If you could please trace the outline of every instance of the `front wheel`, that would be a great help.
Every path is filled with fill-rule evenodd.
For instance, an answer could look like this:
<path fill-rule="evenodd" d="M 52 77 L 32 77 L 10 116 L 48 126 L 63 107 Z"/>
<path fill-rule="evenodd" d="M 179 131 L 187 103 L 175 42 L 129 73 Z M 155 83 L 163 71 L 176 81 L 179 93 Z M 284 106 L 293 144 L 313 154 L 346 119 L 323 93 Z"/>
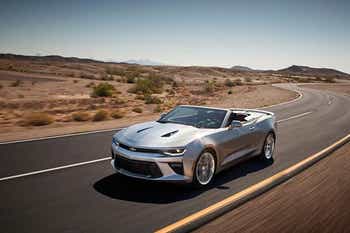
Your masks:
<path fill-rule="evenodd" d="M 265 161 L 271 161 L 273 160 L 273 156 L 275 147 L 275 138 L 273 133 L 269 133 L 266 138 L 264 144 L 260 158 Z"/>
<path fill-rule="evenodd" d="M 193 184 L 198 187 L 203 187 L 209 184 L 212 180 L 215 173 L 215 160 L 214 156 L 211 152 L 207 151 L 204 151 L 197 160 L 194 172 Z"/>

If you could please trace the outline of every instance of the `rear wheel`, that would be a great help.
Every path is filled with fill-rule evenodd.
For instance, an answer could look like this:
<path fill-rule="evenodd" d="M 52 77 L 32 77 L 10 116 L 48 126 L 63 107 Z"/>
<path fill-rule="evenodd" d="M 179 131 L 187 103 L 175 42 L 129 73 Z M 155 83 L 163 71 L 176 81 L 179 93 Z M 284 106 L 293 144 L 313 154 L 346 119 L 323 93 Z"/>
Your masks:
<path fill-rule="evenodd" d="M 212 153 L 208 151 L 204 151 L 200 156 L 197 161 L 196 164 L 194 171 L 194 178 L 193 182 L 196 186 L 201 187 L 203 187 L 209 184 L 212 180 L 215 173 L 215 159 L 213 154 Z"/>
<path fill-rule="evenodd" d="M 275 138 L 273 133 L 269 133 L 266 138 L 264 144 L 260 158 L 265 161 L 271 161 L 273 160 L 273 156 L 275 147 Z"/>

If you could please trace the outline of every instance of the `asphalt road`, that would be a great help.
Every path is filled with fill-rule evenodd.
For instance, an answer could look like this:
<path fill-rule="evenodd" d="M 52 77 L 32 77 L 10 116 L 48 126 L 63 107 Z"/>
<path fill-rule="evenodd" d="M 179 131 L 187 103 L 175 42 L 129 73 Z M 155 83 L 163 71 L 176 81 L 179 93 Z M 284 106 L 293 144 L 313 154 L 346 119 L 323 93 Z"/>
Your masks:
<path fill-rule="evenodd" d="M 350 97 L 335 94 L 321 91 L 302 88 L 303 98 L 295 102 L 266 109 L 274 112 L 280 122 L 278 128 L 278 137 L 275 162 L 271 164 L 262 164 L 255 159 L 245 162 L 218 175 L 212 185 L 205 190 L 194 190 L 189 187 L 139 181 L 115 175 L 108 161 L 99 162 L 77 167 L 69 168 L 51 172 L 2 181 L 0 181 L 0 230 L 7 233 L 18 232 L 151 232 L 178 220 L 225 198 L 282 170 L 331 144 L 346 135 L 350 133 Z M 0 178 L 34 171 L 102 158 L 109 155 L 112 132 L 100 133 L 29 142 L 0 145 Z M 308 113 L 295 118 L 294 117 L 304 113 Z"/>

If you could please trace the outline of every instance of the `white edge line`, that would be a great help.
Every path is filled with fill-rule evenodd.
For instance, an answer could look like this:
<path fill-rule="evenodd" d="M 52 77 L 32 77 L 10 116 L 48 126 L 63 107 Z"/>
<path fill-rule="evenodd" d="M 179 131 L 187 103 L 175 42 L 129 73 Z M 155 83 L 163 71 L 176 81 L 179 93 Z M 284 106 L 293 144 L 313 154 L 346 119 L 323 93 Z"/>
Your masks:
<path fill-rule="evenodd" d="M 312 113 L 310 110 L 309 112 L 307 112 L 296 115 L 283 119 L 277 121 L 277 123 L 279 123 L 293 119 L 302 117 Z"/>
<path fill-rule="evenodd" d="M 303 98 L 303 94 L 298 90 L 289 90 L 297 93 L 298 93 L 299 96 L 298 97 L 294 99 L 289 101 L 276 104 L 272 105 L 259 108 L 260 109 L 264 109 L 274 107 L 283 105 L 292 103 L 298 101 L 302 98 Z"/>
<path fill-rule="evenodd" d="M 52 168 L 41 170 L 36 171 L 27 173 L 10 176 L 1 178 L 0 177 L 0 181 L 8 180 L 23 177 L 28 176 L 45 173 L 58 170 L 80 166 L 90 164 L 99 162 L 104 161 L 110 159 L 110 157 L 104 157 L 104 158 L 88 161 L 84 162 L 76 163 L 68 165 Z M 282 121 L 287 121 L 293 119 L 307 115 L 313 113 L 311 112 L 306 112 L 301 114 L 295 115 L 291 117 L 277 121 L 277 123 L 284 122 Z"/>
<path fill-rule="evenodd" d="M 70 137 L 75 136 L 92 134 L 104 132 L 109 132 L 123 129 L 123 127 L 119 127 L 121 128 L 110 129 L 100 130 L 83 132 L 79 133 L 64 134 L 60 135 L 44 137 L 34 138 L 30 139 L 18 140 L 10 141 L 0 142 L 0 145 L 12 144 L 25 142 L 29 142 L 43 140 L 53 139 L 66 137 Z M 272 105 L 259 108 L 257 109 L 264 109 L 282 105 L 289 104 L 299 100 L 303 97 L 303 95 L 300 91 L 296 90 L 290 90 L 296 92 L 300 95 L 298 97 L 290 101 L 285 102 Z"/>
<path fill-rule="evenodd" d="M 45 173 L 53 171 L 60 170 L 68 168 L 80 166 L 103 161 L 110 159 L 110 157 L 107 157 L 103 158 L 90 161 L 77 163 L 63 166 L 47 169 L 32 172 L 16 175 L 0 178 L 0 181 L 3 181 L 18 178 L 28 176 Z"/>
<path fill-rule="evenodd" d="M 0 142 L 0 145 L 11 144 L 18 143 L 35 141 L 44 140 L 54 139 L 59 138 L 77 136 L 91 134 L 106 132 L 109 132 L 123 129 L 122 127 L 120 128 L 109 129 L 101 130 L 91 131 L 76 133 L 66 134 L 53 136 L 43 137 L 29 139 L 10 141 Z"/>

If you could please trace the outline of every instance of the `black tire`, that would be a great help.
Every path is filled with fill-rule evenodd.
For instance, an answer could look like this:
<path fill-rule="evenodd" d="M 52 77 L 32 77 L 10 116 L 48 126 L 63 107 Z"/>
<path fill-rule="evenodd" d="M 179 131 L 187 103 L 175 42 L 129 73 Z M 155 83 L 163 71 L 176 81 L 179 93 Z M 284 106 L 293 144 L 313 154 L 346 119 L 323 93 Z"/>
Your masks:
<path fill-rule="evenodd" d="M 215 155 L 210 151 L 205 150 L 207 151 L 202 152 L 200 156 L 198 158 L 195 165 L 193 173 L 193 178 L 192 185 L 198 188 L 205 187 L 206 187 L 211 183 L 212 183 L 215 173 L 216 169 L 216 162 Z M 206 172 L 208 172 L 208 178 L 206 181 L 205 176 Z M 207 167 L 205 161 L 208 159 L 207 163 L 208 161 Z M 202 164 L 203 164 L 202 168 L 198 167 Z"/>

